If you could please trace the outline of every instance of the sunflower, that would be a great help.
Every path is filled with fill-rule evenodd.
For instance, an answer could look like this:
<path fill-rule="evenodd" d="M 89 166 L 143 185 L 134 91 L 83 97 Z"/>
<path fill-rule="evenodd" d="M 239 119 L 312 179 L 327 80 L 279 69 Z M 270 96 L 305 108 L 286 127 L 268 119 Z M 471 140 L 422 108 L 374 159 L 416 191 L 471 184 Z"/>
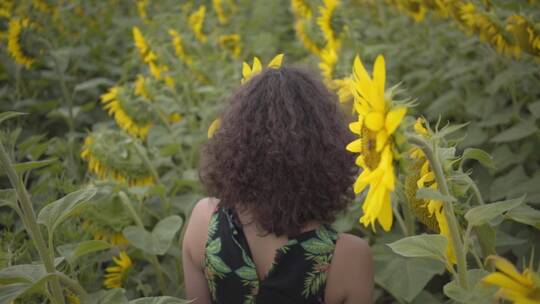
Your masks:
<path fill-rule="evenodd" d="M 205 18 L 206 10 L 206 6 L 202 5 L 198 8 L 198 9 L 188 16 L 188 24 L 192 31 L 198 41 L 203 42 L 203 43 L 207 41 L 207 37 L 203 32 L 203 27 Z"/>
<path fill-rule="evenodd" d="M 143 161 L 131 145 L 127 144 L 131 139 L 128 135 L 118 131 L 108 130 L 102 130 L 102 131 L 91 133 L 85 139 L 83 147 L 80 154 L 82 159 L 88 162 L 88 170 L 94 173 L 102 180 L 111 178 L 119 182 L 128 184 L 130 186 L 139 186 L 150 185 L 154 183 L 154 178 L 146 168 Z"/>
<path fill-rule="evenodd" d="M 168 32 L 172 40 L 172 43 L 174 47 L 175 51 L 175 53 L 180 60 L 180 61 L 189 66 L 193 63 L 193 59 L 188 55 L 183 45 L 183 41 L 181 36 L 180 35 L 177 31 L 173 29 L 169 29 L 169 31 Z"/>
<path fill-rule="evenodd" d="M 305 23 L 306 21 L 301 19 L 297 19 L 294 24 L 295 32 L 298 38 L 303 45 L 304 48 L 313 54 L 318 55 L 321 53 L 321 49 L 317 44 L 317 43 L 312 40 L 306 32 L 305 29 Z"/>
<path fill-rule="evenodd" d="M 291 0 L 291 8 L 296 17 L 301 18 L 307 19 L 311 19 L 312 15 L 312 12 L 310 7 L 308 3 L 304 0 Z"/>
<path fill-rule="evenodd" d="M 498 271 L 487 275 L 482 280 L 483 283 L 496 286 L 500 288 L 496 295 L 498 298 L 502 298 L 519 304 L 534 304 L 540 303 L 540 276 L 529 268 L 526 268 L 523 273 L 519 273 L 515 266 L 505 259 L 501 257 L 492 255 L 487 257 L 486 261 L 493 261 L 495 266 Z"/>
<path fill-rule="evenodd" d="M 334 12 L 336 8 L 339 4 L 339 0 L 323 0 L 323 6 L 319 6 L 319 11 L 320 15 L 317 19 L 317 24 L 319 27 L 327 44 L 330 44 L 330 48 L 336 49 L 340 49 L 340 42 L 337 36 L 332 27 L 332 19 Z"/>
<path fill-rule="evenodd" d="M 232 34 L 228 35 L 223 35 L 219 36 L 218 41 L 220 46 L 224 49 L 230 51 L 232 55 L 236 58 L 240 57 L 242 49 L 241 44 L 241 39 L 239 34 Z"/>
<path fill-rule="evenodd" d="M 109 289 L 116 288 L 121 288 L 123 282 L 127 276 L 129 271 L 132 266 L 132 262 L 130 258 L 125 251 L 121 250 L 118 257 L 113 257 L 113 260 L 116 266 L 110 266 L 106 268 L 107 275 L 105 275 L 104 286 Z"/>
<path fill-rule="evenodd" d="M 241 80 L 242 84 L 249 80 L 249 79 L 262 71 L 262 65 L 260 59 L 254 56 L 252 66 L 245 62 L 243 62 L 242 69 L 242 73 L 243 77 Z M 207 134 L 208 138 L 213 137 L 214 133 L 218 130 L 221 124 L 221 119 L 217 117 L 210 125 L 208 129 Z M 278 54 L 268 63 L 267 68 L 279 68 L 282 64 L 284 54 Z"/>
<path fill-rule="evenodd" d="M 101 101 L 104 105 L 104 109 L 107 109 L 109 115 L 114 116 L 115 120 L 120 127 L 131 135 L 144 139 L 147 135 L 152 125 L 151 121 L 144 117 L 146 115 L 140 115 L 139 119 L 135 118 L 134 115 L 130 115 L 129 111 L 125 105 L 130 104 L 137 107 L 137 110 L 145 110 L 147 114 L 149 110 L 145 105 L 141 103 L 146 101 L 139 101 L 135 99 L 126 98 L 123 87 L 114 86 L 106 93 L 101 96 Z M 135 94 L 139 93 L 143 95 L 144 86 L 139 79 L 135 84 Z M 146 114 L 142 113 L 138 112 L 138 114 Z"/>
<path fill-rule="evenodd" d="M 20 38 L 22 30 L 30 27 L 30 21 L 26 18 L 24 19 L 12 18 L 9 23 L 7 36 L 8 38 L 7 49 L 9 53 L 14 59 L 17 63 L 23 66 L 27 69 L 29 69 L 35 61 L 35 60 L 24 53 L 20 44 Z"/>
<path fill-rule="evenodd" d="M 147 14 L 146 9 L 147 6 L 149 1 L 147 0 L 137 0 L 136 5 L 138 13 L 140 17 L 143 21 L 144 23 L 148 23 L 150 21 Z"/>
<path fill-rule="evenodd" d="M 230 15 L 234 14 L 237 8 L 235 4 L 232 0 L 227 0 L 227 7 L 222 6 L 224 4 L 222 0 L 212 0 L 212 4 L 218 18 L 218 22 L 222 25 L 224 25 L 228 23 L 230 16 Z M 228 8 L 227 10 L 225 9 Z M 228 12 L 229 14 L 226 13 Z"/>
<path fill-rule="evenodd" d="M 353 69 L 353 76 L 349 84 L 349 88 L 354 99 L 354 108 L 358 115 L 358 120 L 350 124 L 350 130 L 360 137 L 349 144 L 346 148 L 349 152 L 360 153 L 356 160 L 356 164 L 362 168 L 362 172 L 354 184 L 354 193 L 360 193 L 369 185 L 369 191 L 362 207 L 364 213 L 359 221 L 365 226 L 371 225 L 373 231 L 377 220 L 385 231 L 389 231 L 392 225 L 393 218 L 390 194 L 394 191 L 395 183 L 393 144 L 392 135 L 399 126 L 408 109 L 403 105 L 393 105 L 392 90 L 385 95 L 385 64 L 384 57 L 379 55 L 375 61 L 373 79 L 368 74 L 359 57 L 355 58 Z"/>

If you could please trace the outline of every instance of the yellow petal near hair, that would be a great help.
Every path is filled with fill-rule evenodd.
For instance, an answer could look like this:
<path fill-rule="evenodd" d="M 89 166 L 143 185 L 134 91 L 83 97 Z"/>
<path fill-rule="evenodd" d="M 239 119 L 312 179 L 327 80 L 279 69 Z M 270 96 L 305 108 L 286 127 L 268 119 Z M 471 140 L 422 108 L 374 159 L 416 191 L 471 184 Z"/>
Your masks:
<path fill-rule="evenodd" d="M 271 60 L 267 66 L 270 68 L 278 68 L 282 65 L 282 61 L 284 56 L 284 54 L 278 54 Z"/>
<path fill-rule="evenodd" d="M 215 133 L 219 128 L 221 124 L 221 120 L 222 119 L 218 118 L 214 120 L 210 125 L 207 132 L 207 136 L 208 138 L 212 138 Z"/>

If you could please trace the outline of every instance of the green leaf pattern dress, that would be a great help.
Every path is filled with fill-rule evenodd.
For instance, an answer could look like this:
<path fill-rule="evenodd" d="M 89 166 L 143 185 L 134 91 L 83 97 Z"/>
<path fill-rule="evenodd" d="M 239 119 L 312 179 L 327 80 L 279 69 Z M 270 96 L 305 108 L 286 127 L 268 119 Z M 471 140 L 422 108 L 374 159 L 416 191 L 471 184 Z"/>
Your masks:
<path fill-rule="evenodd" d="M 255 303 L 259 304 L 274 303 L 284 304 L 315 303 L 324 303 L 324 295 L 327 274 L 333 255 L 337 238 L 337 232 L 328 225 L 322 225 L 317 229 L 304 232 L 289 240 L 285 245 L 276 250 L 276 254 L 270 270 L 265 278 L 259 280 L 247 241 L 233 211 L 220 206 L 211 218 L 205 252 L 204 265 L 205 274 L 211 294 L 212 303 L 239 303 L 248 304 Z"/>

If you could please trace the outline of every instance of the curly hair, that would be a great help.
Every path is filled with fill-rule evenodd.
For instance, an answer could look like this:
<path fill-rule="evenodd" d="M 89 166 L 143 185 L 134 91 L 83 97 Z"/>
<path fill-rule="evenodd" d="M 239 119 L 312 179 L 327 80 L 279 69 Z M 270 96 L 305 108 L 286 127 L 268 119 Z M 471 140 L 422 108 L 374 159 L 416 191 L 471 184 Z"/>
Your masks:
<path fill-rule="evenodd" d="M 330 92 L 318 77 L 312 73 L 297 67 L 267 68 L 234 91 L 221 115 L 221 126 L 202 148 L 199 175 L 207 194 L 220 199 L 220 205 L 237 210 L 248 210 L 257 226 L 265 232 L 277 235 L 296 236 L 310 220 L 328 224 L 334 221 L 337 213 L 345 209 L 354 197 L 352 186 L 357 170 L 354 164 L 354 155 L 345 149 L 346 145 L 354 139 L 347 128 L 349 117 L 341 110 L 335 94 Z"/>

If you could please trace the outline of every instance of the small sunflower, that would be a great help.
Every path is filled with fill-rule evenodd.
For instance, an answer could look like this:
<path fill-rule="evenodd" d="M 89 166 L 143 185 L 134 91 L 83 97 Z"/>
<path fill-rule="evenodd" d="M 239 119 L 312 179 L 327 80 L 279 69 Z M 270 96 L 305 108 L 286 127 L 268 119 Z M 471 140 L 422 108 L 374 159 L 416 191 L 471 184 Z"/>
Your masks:
<path fill-rule="evenodd" d="M 113 257 L 113 260 L 116 266 L 110 266 L 106 268 L 107 275 L 105 275 L 104 286 L 109 289 L 116 288 L 121 288 L 123 281 L 128 277 L 128 273 L 132 266 L 132 262 L 130 258 L 125 251 L 121 250 L 118 257 Z"/>
<path fill-rule="evenodd" d="M 154 183 L 154 179 L 150 172 L 147 170 L 143 161 L 129 142 L 133 141 L 130 137 L 122 132 L 111 130 L 102 130 L 89 134 L 86 138 L 81 153 L 81 158 L 88 162 L 88 170 L 96 175 L 101 179 L 113 179 L 119 182 L 128 184 L 130 186 L 142 186 Z"/>
<path fill-rule="evenodd" d="M 212 0 L 212 4 L 218 18 L 219 24 L 223 25 L 227 24 L 231 15 L 234 14 L 237 8 L 235 4 L 232 0 L 227 0 L 226 2 L 226 6 L 223 5 L 225 1 L 219 0 Z"/>
<path fill-rule="evenodd" d="M 486 261 L 493 261 L 497 271 L 487 275 L 482 280 L 483 283 L 499 287 L 500 288 L 495 297 L 501 298 L 520 304 L 534 304 L 540 303 L 540 278 L 539 274 L 534 272 L 531 268 L 526 268 L 521 274 L 516 268 L 516 267 L 507 260 L 501 257 L 492 255 L 487 257 Z"/>
<path fill-rule="evenodd" d="M 144 139 L 152 126 L 152 122 L 149 118 L 150 110 L 148 103 L 142 99 L 132 98 L 123 87 L 114 86 L 106 93 L 101 96 L 101 101 L 104 105 L 104 109 L 107 110 L 109 115 L 113 116 L 120 127 L 131 135 Z M 139 93 L 143 95 L 144 84 L 140 84 L 140 80 L 135 85 L 135 94 Z"/>
<path fill-rule="evenodd" d="M 298 18 L 311 19 L 312 15 L 312 12 L 310 7 L 308 3 L 304 0 L 291 0 L 291 8 L 293 12 Z"/>
<path fill-rule="evenodd" d="M 332 20 L 335 9 L 340 4 L 338 0 L 323 0 L 324 5 L 319 7 L 320 16 L 317 19 L 317 24 L 323 34 L 325 41 L 329 44 L 329 48 L 336 49 L 340 49 L 340 41 L 337 36 L 332 26 Z"/>
<path fill-rule="evenodd" d="M 169 29 L 169 31 L 168 32 L 172 40 L 172 43 L 174 47 L 176 56 L 185 64 L 189 66 L 193 63 L 193 59 L 188 55 L 183 45 L 183 40 L 181 36 L 177 31 L 173 29 Z"/>
<path fill-rule="evenodd" d="M 220 46 L 224 49 L 230 51 L 232 55 L 236 58 L 240 57 L 242 49 L 241 43 L 241 39 L 239 34 L 232 34 L 228 35 L 223 35 L 219 36 L 218 41 Z"/>
<path fill-rule="evenodd" d="M 8 38 L 7 49 L 9 53 L 17 63 L 23 66 L 28 70 L 36 60 L 25 54 L 20 43 L 21 34 L 23 30 L 30 27 L 30 22 L 28 18 L 22 19 L 14 18 L 10 20 L 8 30 L 7 36 Z"/>
<path fill-rule="evenodd" d="M 195 36 L 196 39 L 201 42 L 206 42 L 208 38 L 206 35 L 203 31 L 203 27 L 205 19 L 206 10 L 206 6 L 202 5 L 198 8 L 198 9 L 188 16 L 188 24 L 192 31 Z"/>
<path fill-rule="evenodd" d="M 305 27 L 306 21 L 302 19 L 297 19 L 294 24 L 295 32 L 298 38 L 302 44 L 304 48 L 310 52 L 315 55 L 319 55 L 321 53 L 322 49 L 317 44 L 308 34 L 305 29 Z"/>
<path fill-rule="evenodd" d="M 353 69 L 353 77 L 349 83 L 349 88 L 354 99 L 354 108 L 358 115 L 358 121 L 350 123 L 350 130 L 360 138 L 350 143 L 346 148 L 349 152 L 360 153 L 356 160 L 356 164 L 362 168 L 362 172 L 354 184 L 354 193 L 360 193 L 369 185 L 368 194 L 362 206 L 364 213 L 359 221 L 365 226 L 370 225 L 375 231 L 375 224 L 377 220 L 385 231 L 389 231 L 393 222 L 392 206 L 390 196 L 395 188 L 395 182 L 393 144 L 392 136 L 401 123 L 408 108 L 404 105 L 394 105 L 392 98 L 392 90 L 385 94 L 385 83 L 386 77 L 384 57 L 379 55 L 375 61 L 373 78 L 370 77 L 358 56 L 355 59 Z"/>

